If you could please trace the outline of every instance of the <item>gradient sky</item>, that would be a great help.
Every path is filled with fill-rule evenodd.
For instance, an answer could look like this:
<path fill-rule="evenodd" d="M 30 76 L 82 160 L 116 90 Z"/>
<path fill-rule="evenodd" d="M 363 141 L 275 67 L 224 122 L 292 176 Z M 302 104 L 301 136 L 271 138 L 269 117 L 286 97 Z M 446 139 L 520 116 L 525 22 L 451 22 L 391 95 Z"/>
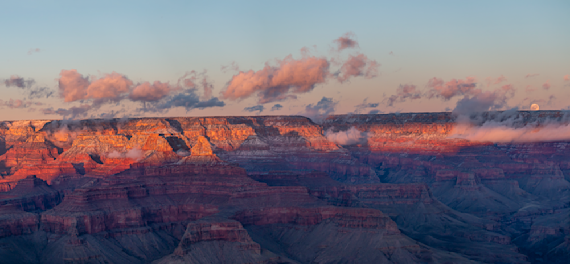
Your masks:
<path fill-rule="evenodd" d="M 541 109 L 568 109 L 570 105 L 570 79 L 570 69 L 570 1 L 360 1 L 354 4 L 343 1 L 232 1 L 215 3 L 200 1 L 36 1 L 18 1 L 3 1 L 0 16 L 3 36 L 0 42 L 0 120 L 31 119 L 59 119 L 72 117 L 54 113 L 59 109 L 95 104 L 92 99 L 70 102 L 64 101 L 59 82 L 62 70 L 74 70 L 93 81 L 113 72 L 123 75 L 133 82 L 132 90 L 138 83 L 159 81 L 173 86 L 169 94 L 156 104 L 162 104 L 162 111 L 141 112 L 142 102 L 123 99 L 101 103 L 78 118 L 97 117 L 148 116 L 278 115 L 304 114 L 325 96 L 336 103 L 333 114 L 354 112 L 367 113 L 371 110 L 382 112 L 430 112 L 455 110 L 458 100 L 475 94 L 466 93 L 447 99 L 440 96 L 427 97 L 429 79 L 438 78 L 445 82 L 473 77 L 477 90 L 492 93 L 509 84 L 512 90 L 494 109 L 528 109 L 531 103 L 538 103 Z M 267 62 L 276 67 L 275 59 L 282 60 L 290 54 L 294 60 L 302 60 L 302 47 L 310 48 L 310 56 L 326 59 L 330 64 L 330 76 L 304 92 L 294 93 L 298 98 L 266 103 L 262 112 L 243 110 L 260 104 L 256 94 L 235 99 L 222 96 L 238 71 L 221 69 L 233 62 L 244 72 L 262 70 Z M 181 76 L 192 70 L 201 73 L 206 69 L 207 81 L 213 85 L 213 96 L 224 102 L 226 106 L 202 108 L 165 107 L 169 100 L 184 88 L 173 88 Z M 370 60 L 379 64 L 377 77 L 355 76 L 341 83 L 333 75 L 349 57 L 357 53 L 363 54 Z M 397 94 L 399 85 L 414 85 L 422 98 L 397 100 L 390 107 L 389 97 Z M 351 31 L 359 47 L 337 52 L 334 40 Z M 29 87 L 21 88 L 5 83 L 13 76 L 36 81 Z M 44 87 L 44 91 L 53 91 L 53 96 L 29 99 L 30 91 Z M 195 94 L 203 98 L 202 87 L 197 85 Z M 283 106 L 280 110 L 270 111 L 276 103 Z M 365 101 L 370 108 L 356 108 Z"/>

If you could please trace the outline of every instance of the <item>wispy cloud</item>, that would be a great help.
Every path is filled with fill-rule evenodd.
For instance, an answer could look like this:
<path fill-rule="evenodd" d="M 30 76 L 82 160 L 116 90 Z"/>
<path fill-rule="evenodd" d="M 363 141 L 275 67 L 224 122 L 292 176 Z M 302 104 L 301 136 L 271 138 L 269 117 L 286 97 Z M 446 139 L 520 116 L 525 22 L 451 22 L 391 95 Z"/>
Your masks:
<path fill-rule="evenodd" d="M 262 105 L 257 105 L 253 106 L 244 108 L 244 111 L 250 112 L 254 112 L 257 111 L 260 113 L 264 110 L 264 106 Z"/>
<path fill-rule="evenodd" d="M 352 32 L 348 32 L 344 34 L 344 35 L 333 41 L 337 46 L 336 50 L 339 51 L 350 48 L 355 48 L 359 47 L 358 41 L 354 40 L 355 36 L 356 35 Z"/>

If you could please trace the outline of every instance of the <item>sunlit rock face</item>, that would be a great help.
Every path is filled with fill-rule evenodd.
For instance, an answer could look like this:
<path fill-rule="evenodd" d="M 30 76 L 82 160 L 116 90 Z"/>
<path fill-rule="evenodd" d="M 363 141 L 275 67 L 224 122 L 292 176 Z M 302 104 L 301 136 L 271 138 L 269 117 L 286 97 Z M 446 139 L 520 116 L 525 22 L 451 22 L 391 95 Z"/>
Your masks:
<path fill-rule="evenodd" d="M 214 117 L 194 117 L 61 121 L 0 121 L 0 245 L 0 259 L 9 263 L 66 263 L 83 262 L 136 263 L 506 263 L 566 263 L 570 256 L 570 118 L 567 113 L 558 111 L 515 112 L 509 111 L 461 116 L 450 113 L 415 113 L 330 116 L 319 124 L 300 116 Z"/>

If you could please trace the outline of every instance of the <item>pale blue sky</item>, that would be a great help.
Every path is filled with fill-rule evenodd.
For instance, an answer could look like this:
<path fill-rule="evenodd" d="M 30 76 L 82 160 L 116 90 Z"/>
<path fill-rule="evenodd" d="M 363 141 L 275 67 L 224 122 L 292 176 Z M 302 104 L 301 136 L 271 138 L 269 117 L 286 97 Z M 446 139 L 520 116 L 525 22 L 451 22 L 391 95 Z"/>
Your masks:
<path fill-rule="evenodd" d="M 330 50 L 333 40 L 350 31 L 355 33 L 362 53 L 381 64 L 379 76 L 372 79 L 356 78 L 348 83 L 328 82 L 317 86 L 312 92 L 298 95 L 298 99 L 278 103 L 284 106 L 282 110 L 273 112 L 266 110 L 261 114 L 294 114 L 302 112 L 305 105 L 319 101 L 324 95 L 340 102 L 335 113 L 350 112 L 367 97 L 369 102 L 380 102 L 378 109 L 385 112 L 404 111 L 442 111 L 447 107 L 453 109 L 454 101 L 423 100 L 386 106 L 383 96 L 394 95 L 399 84 L 413 84 L 422 89 L 430 78 L 457 79 L 475 75 L 481 84 L 485 78 L 503 76 L 517 89 L 516 96 L 510 99 L 509 106 L 529 103 L 524 98 L 548 100 L 550 94 L 556 97 L 549 106 L 541 105 L 542 109 L 561 109 L 569 106 L 569 84 L 562 77 L 570 72 L 570 1 L 361 1 L 354 3 L 343 1 L 233 1 L 223 2 L 199 1 L 21 1 L 1 1 L 0 18 L 2 37 L 0 44 L 0 80 L 15 75 L 36 80 L 36 86 L 46 86 L 57 91 L 57 79 L 62 69 L 75 69 L 83 75 L 98 75 L 114 71 L 125 75 L 135 82 L 152 81 L 175 82 L 185 71 L 206 69 L 214 87 L 214 95 L 218 96 L 235 72 L 222 72 L 220 67 L 235 61 L 242 70 L 260 70 L 266 61 L 281 59 L 290 54 L 300 59 L 300 48 L 317 46 L 315 55 L 331 57 Z M 257 104 L 255 97 L 241 101 L 226 101 L 226 107 L 187 111 L 180 109 L 171 110 L 167 115 L 252 115 L 242 109 Z M 0 119 L 61 118 L 26 109 L 11 109 L 5 106 L 0 112 Z M 22 99 L 26 96 L 21 89 L 0 85 L 1 100 Z M 39 100 L 45 105 L 34 108 L 50 107 L 57 108 L 76 105 L 55 97 Z M 547 91 L 525 92 L 525 86 L 540 87 L 546 80 L 553 86 Z M 532 78 L 525 78 L 525 74 L 541 74 Z M 28 55 L 28 50 L 36 48 L 41 50 Z M 127 104 L 127 114 L 135 110 Z"/>

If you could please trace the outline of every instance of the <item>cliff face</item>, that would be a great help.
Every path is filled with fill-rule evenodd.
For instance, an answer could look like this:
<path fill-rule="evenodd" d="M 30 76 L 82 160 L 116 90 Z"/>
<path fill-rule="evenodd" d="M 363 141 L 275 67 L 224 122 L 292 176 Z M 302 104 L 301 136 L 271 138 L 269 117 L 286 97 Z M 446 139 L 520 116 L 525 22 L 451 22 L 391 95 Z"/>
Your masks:
<path fill-rule="evenodd" d="M 469 140 L 454 136 L 462 121 L 448 113 L 420 113 L 413 114 L 332 116 L 318 124 L 299 116 L 248 117 L 158 118 L 67 121 L 21 121 L 0 123 L 0 242 L 9 246 L 0 248 L 0 257 L 13 262 L 39 263 L 85 261 L 136 263 L 156 261 L 160 263 L 191 262 L 279 263 L 378 262 L 484 262 L 523 263 L 545 259 L 554 264 L 568 258 L 568 209 L 570 205 L 570 141 L 499 143 Z M 566 121 L 563 112 L 520 112 L 514 120 L 502 112 L 468 117 L 472 127 L 478 128 L 488 121 L 509 123 L 514 128 Z M 24 258 L 19 256 L 30 247 L 39 248 Z"/>

